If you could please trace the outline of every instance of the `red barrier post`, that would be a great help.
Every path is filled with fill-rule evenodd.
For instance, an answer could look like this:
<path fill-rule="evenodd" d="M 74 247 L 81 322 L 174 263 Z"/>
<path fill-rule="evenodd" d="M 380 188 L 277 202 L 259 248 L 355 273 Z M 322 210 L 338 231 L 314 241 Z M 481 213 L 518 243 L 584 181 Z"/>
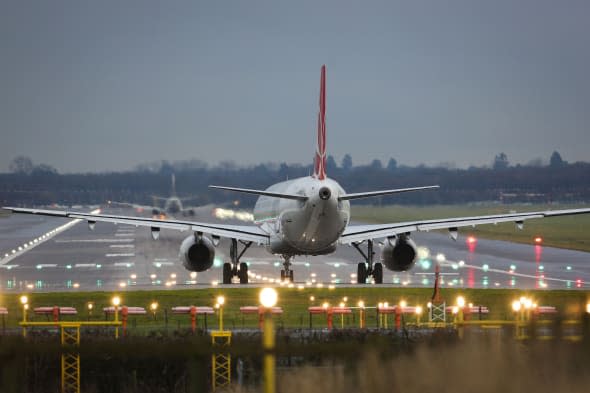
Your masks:
<path fill-rule="evenodd" d="M 128 308 L 127 306 L 123 306 L 121 312 L 122 317 L 122 321 L 123 337 L 126 337 L 127 320 L 128 314 Z"/>
<path fill-rule="evenodd" d="M 53 306 L 52 313 L 54 322 L 59 322 L 59 318 L 60 310 L 58 306 Z M 59 325 L 56 325 L 56 327 L 59 327 Z"/>
<path fill-rule="evenodd" d="M 195 333 L 196 329 L 196 315 L 197 310 L 195 306 L 191 306 L 190 308 L 191 324 L 191 329 L 193 334 Z"/>
<path fill-rule="evenodd" d="M 333 326 L 333 312 L 332 307 L 328 307 L 326 311 L 327 315 L 327 319 L 328 329 L 331 330 L 332 330 Z"/>
<path fill-rule="evenodd" d="M 401 328 L 401 323 L 402 307 L 400 306 L 396 306 L 395 309 L 395 328 L 396 330 L 400 330 Z"/>

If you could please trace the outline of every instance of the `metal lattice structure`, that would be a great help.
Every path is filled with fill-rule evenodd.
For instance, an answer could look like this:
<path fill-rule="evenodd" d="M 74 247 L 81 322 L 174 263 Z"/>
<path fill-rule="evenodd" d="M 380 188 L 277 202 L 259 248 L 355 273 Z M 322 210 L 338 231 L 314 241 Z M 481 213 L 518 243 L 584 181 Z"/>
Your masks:
<path fill-rule="evenodd" d="M 213 331 L 211 334 L 213 347 L 212 362 L 212 390 L 229 386 L 231 382 L 231 356 L 229 353 L 229 347 L 231 343 L 231 331 Z"/>
<path fill-rule="evenodd" d="M 444 325 L 446 322 L 446 303 L 442 298 L 440 294 L 440 288 L 439 284 L 440 276 L 440 267 L 438 262 L 435 267 L 435 278 L 434 289 L 431 301 L 431 306 L 429 312 L 429 322 L 436 324 L 441 323 Z"/>
<path fill-rule="evenodd" d="M 80 342 L 80 324 L 72 323 L 65 323 L 61 322 L 61 342 L 63 349 L 61 357 L 61 383 L 62 393 L 80 393 L 80 356 L 78 350 Z"/>

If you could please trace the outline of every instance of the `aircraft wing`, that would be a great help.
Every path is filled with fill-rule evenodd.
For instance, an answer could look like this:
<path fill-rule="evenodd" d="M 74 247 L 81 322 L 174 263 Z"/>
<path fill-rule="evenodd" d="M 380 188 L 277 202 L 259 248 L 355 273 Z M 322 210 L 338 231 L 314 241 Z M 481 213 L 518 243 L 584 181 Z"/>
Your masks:
<path fill-rule="evenodd" d="M 156 230 L 161 228 L 182 231 L 200 232 L 214 236 L 226 238 L 234 238 L 238 240 L 251 241 L 257 244 L 267 244 L 269 240 L 269 235 L 257 226 L 251 225 L 232 225 L 207 223 L 179 220 L 162 220 L 140 217 L 111 215 L 103 214 L 95 214 L 80 212 L 36 209 L 7 207 L 2 208 L 8 210 L 14 213 L 31 214 L 46 216 L 79 219 L 85 220 L 91 225 L 97 222 L 108 222 L 116 224 L 123 224 L 149 227 Z"/>
<path fill-rule="evenodd" d="M 522 226 L 524 220 L 557 216 L 561 216 L 581 214 L 586 214 L 590 213 L 590 208 L 584 208 L 580 209 L 572 209 L 529 212 L 467 217 L 427 220 L 421 220 L 387 224 L 359 225 L 348 226 L 343 233 L 340 239 L 340 243 L 347 244 L 361 242 L 364 240 L 390 237 L 409 232 L 445 229 L 456 233 L 458 227 L 462 227 L 505 222 L 515 222 L 518 226 Z"/>

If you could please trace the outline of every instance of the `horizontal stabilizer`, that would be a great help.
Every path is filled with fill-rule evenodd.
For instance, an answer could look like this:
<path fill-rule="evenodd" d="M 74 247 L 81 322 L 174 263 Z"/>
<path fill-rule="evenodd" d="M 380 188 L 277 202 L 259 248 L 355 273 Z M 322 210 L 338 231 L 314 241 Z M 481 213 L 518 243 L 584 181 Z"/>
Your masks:
<path fill-rule="evenodd" d="M 387 195 L 407 192 L 439 188 L 438 184 L 433 186 L 428 186 L 408 188 L 396 189 L 376 191 L 360 193 L 347 194 L 339 196 L 339 200 L 348 200 L 357 199 Z"/>
<path fill-rule="evenodd" d="M 209 187 L 211 188 L 239 192 L 252 194 L 278 198 L 289 199 L 304 201 L 308 199 L 306 196 L 300 195 L 286 194 L 266 191 L 249 189 L 238 188 L 219 186 L 210 185 Z"/>

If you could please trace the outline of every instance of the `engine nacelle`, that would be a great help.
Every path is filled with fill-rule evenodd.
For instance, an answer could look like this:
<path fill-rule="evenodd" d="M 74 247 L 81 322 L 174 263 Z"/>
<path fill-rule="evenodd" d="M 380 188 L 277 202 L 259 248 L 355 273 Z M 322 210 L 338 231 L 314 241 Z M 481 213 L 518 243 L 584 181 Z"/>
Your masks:
<path fill-rule="evenodd" d="M 184 240 L 181 245 L 179 257 L 181 258 L 183 265 L 187 270 L 192 271 L 201 272 L 209 269 L 213 264 L 215 253 L 214 246 L 209 238 L 202 236 L 197 236 L 191 235 Z"/>
<path fill-rule="evenodd" d="M 396 271 L 407 271 L 413 267 L 417 258 L 417 249 L 413 241 L 406 237 L 401 237 L 396 239 L 394 244 L 387 243 L 382 249 L 382 262 L 389 270 Z"/>

